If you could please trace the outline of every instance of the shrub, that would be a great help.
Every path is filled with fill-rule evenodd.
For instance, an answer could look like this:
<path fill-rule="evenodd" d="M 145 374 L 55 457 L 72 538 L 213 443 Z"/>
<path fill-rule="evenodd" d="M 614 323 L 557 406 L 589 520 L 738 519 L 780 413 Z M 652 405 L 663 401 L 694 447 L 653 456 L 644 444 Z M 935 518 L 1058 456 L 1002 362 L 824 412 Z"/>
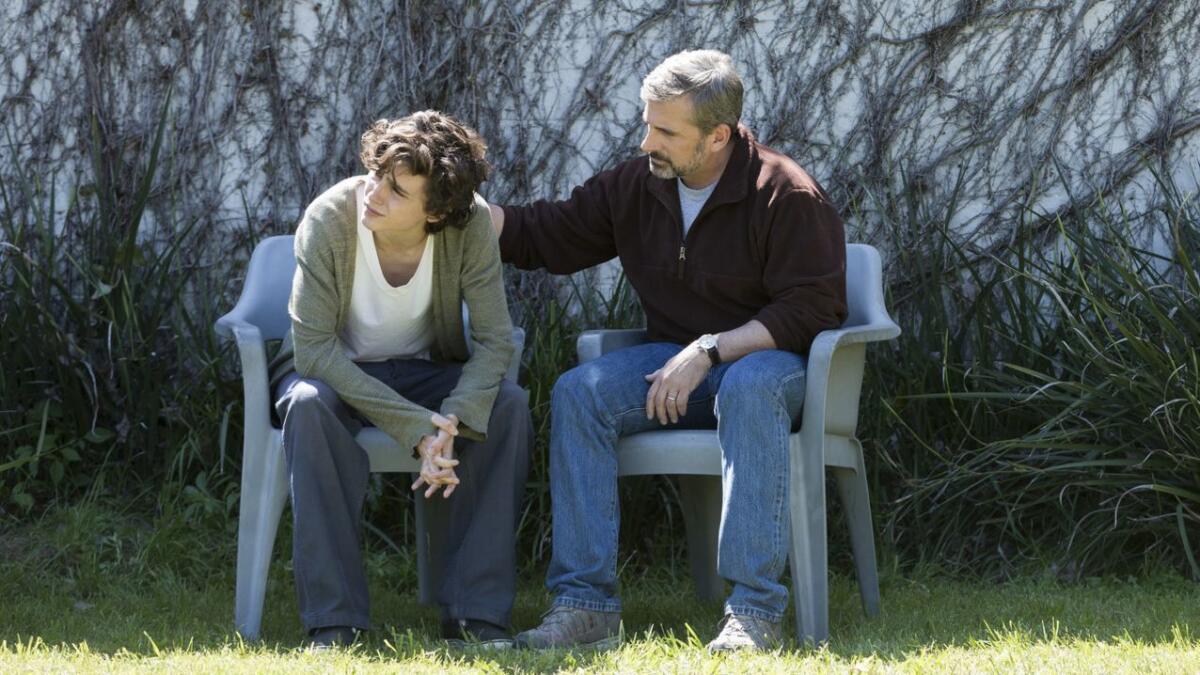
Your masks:
<path fill-rule="evenodd" d="M 956 206 L 935 215 L 917 194 L 885 195 L 875 209 L 911 226 L 892 228 L 890 304 L 905 331 L 900 341 L 872 348 L 861 422 L 885 542 L 906 561 L 930 560 L 963 571 L 1005 573 L 1044 563 L 1065 577 L 1138 568 L 1147 560 L 1165 562 L 1200 576 L 1195 550 L 1200 538 L 1200 378 L 1197 257 L 1200 206 L 1164 178 L 1165 206 L 1144 223 L 1104 204 L 1019 224 L 1012 241 L 987 250 L 972 250 L 948 231 Z M 60 203 L 53 178 L 26 174 L 16 161 L 0 188 L 0 512 L 32 513 L 55 501 L 94 495 L 147 505 L 184 522 L 234 529 L 242 395 L 231 346 L 218 344 L 210 326 L 239 288 L 237 269 L 256 239 L 236 236 L 195 220 L 179 222 L 168 188 L 154 186 L 167 123 L 166 100 L 155 138 L 142 157 L 97 135 L 89 144 L 95 174 Z M 525 375 L 538 434 L 521 534 L 526 561 L 538 563 L 549 557 L 550 515 L 546 452 L 550 390 L 559 374 L 574 364 L 574 340 L 583 328 L 641 326 L 641 310 L 623 278 L 603 294 L 587 275 L 562 283 L 542 273 L 513 273 L 508 280 L 512 309 L 527 332 Z M 622 555 L 636 566 L 682 552 L 682 529 L 672 481 L 659 477 L 622 480 L 624 512 Z M 393 548 L 410 536 L 411 509 L 404 479 L 376 479 L 368 504 L 368 533 Z M 1133 232 L 1155 234 L 1136 246 Z"/>
<path fill-rule="evenodd" d="M 144 158 L 124 158 L 95 138 L 91 145 L 95 182 L 77 186 L 62 205 L 54 191 L 55 177 L 28 176 L 14 159 L 11 180 L 0 179 L 0 355 L 0 430 L 0 508 L 27 512 L 53 498 L 72 499 L 89 490 L 125 495 L 157 495 L 164 480 L 187 485 L 203 473 L 218 469 L 226 448 L 236 384 L 219 373 L 220 352 L 211 328 L 228 277 L 202 263 L 213 243 L 196 221 L 176 222 L 171 208 L 158 209 L 153 227 L 145 217 L 154 189 L 154 179 L 167 122 L 166 101 L 153 144 Z M 157 194 L 157 202 L 170 205 L 170 194 Z"/>
<path fill-rule="evenodd" d="M 1136 229 L 1122 210 L 1101 204 L 1045 222 L 1046 230 L 975 259 L 945 232 L 899 262 L 905 272 L 922 268 L 899 311 L 906 333 L 892 353 L 872 359 L 875 379 L 883 395 L 874 433 L 884 437 L 888 428 L 895 430 L 881 448 L 891 477 L 884 489 L 893 501 L 884 506 L 892 541 L 908 555 L 962 568 L 1003 574 L 1042 564 L 1063 578 L 1128 570 L 1161 561 L 1188 570 L 1200 580 L 1195 551 L 1200 539 L 1200 398 L 1197 344 L 1200 337 L 1200 283 L 1194 266 L 1200 213 L 1195 202 L 1164 181 L 1167 202 L 1152 222 Z M 1146 233 L 1144 246 L 1134 244 L 1135 232 Z"/>

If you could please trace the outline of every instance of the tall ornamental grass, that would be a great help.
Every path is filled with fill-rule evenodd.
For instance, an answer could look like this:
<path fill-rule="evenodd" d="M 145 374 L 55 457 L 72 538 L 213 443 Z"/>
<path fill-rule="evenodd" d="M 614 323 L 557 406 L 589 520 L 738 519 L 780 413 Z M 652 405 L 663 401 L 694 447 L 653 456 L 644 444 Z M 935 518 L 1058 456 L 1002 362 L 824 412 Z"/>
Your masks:
<path fill-rule="evenodd" d="M 895 216 L 888 264 L 890 306 L 906 332 L 897 342 L 871 348 L 860 432 L 866 444 L 882 545 L 905 563 L 932 562 L 960 572 L 999 574 L 1038 568 L 1069 578 L 1165 563 L 1199 576 L 1200 498 L 1197 279 L 1200 206 L 1163 178 L 1163 208 L 1136 223 L 1117 206 L 1103 205 L 1018 224 L 1011 241 L 981 251 L 967 246 L 948 228 L 957 207 L 931 214 L 920 194 L 886 195 L 871 211 Z M 0 185 L 0 522 L 36 515 L 55 503 L 101 498 L 229 531 L 236 525 L 242 387 L 233 348 L 218 342 L 210 327 L 239 292 L 243 267 L 262 224 L 231 233 L 175 207 L 173 187 L 155 182 L 160 158 L 170 156 L 166 100 L 153 141 L 140 146 L 107 139 L 98 124 L 87 143 L 92 168 L 67 195 L 54 192 L 58 180 L 25 170 L 9 147 Z M 512 273 L 508 279 L 511 307 L 528 333 L 522 382 L 528 389 L 538 434 L 521 533 L 523 559 L 535 564 L 548 560 L 551 541 L 547 453 L 550 391 L 559 374 L 575 364 L 574 339 L 584 328 L 640 326 L 641 310 L 624 280 L 602 291 L 585 276 L 563 282 L 542 273 Z M 675 484 L 659 476 L 622 480 L 621 565 L 626 569 L 677 559 L 684 546 Z M 374 479 L 368 502 L 367 544 L 403 552 L 411 539 L 411 494 L 402 476 Z M 844 557 L 835 525 L 835 558 Z"/>
<path fill-rule="evenodd" d="M 1197 274 L 1200 210 L 1194 195 L 1182 195 L 1169 180 L 1163 180 L 1164 206 L 1136 225 L 1121 208 L 1098 202 L 1088 209 L 1025 224 L 1025 232 L 1044 229 L 987 252 L 969 252 L 945 232 L 899 254 L 896 262 L 913 282 L 893 289 L 893 304 L 906 333 L 896 346 L 879 350 L 871 359 L 878 395 L 868 436 L 879 439 L 879 484 L 888 537 L 903 557 L 993 574 L 1042 569 L 1068 580 L 1095 573 L 1128 571 L 1166 562 L 1200 579 L 1200 361 L 1200 278 Z"/>
<path fill-rule="evenodd" d="M 152 143 L 127 149 L 104 138 L 96 123 L 89 144 L 92 173 L 63 194 L 55 193 L 56 176 L 31 174 L 12 154 L 0 186 L 0 510 L 18 515 L 40 510 L 55 500 L 70 501 L 89 494 L 152 503 L 161 495 L 206 513 L 224 515 L 235 500 L 228 476 L 218 478 L 222 464 L 234 475 L 237 384 L 219 372 L 220 352 L 212 330 L 228 271 L 210 269 L 212 234 L 198 219 L 184 219 L 176 212 L 169 192 L 154 185 L 163 148 L 168 94 Z"/>

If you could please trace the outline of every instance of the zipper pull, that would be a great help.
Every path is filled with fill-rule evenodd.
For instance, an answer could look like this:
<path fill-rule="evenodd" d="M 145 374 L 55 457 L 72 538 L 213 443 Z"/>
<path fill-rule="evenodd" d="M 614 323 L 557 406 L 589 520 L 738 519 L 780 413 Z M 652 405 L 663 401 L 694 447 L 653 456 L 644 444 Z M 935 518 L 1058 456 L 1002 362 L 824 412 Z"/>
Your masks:
<path fill-rule="evenodd" d="M 684 268 L 686 260 L 686 251 L 685 246 L 681 244 L 679 252 L 678 263 L 678 278 L 682 279 L 684 275 Z"/>

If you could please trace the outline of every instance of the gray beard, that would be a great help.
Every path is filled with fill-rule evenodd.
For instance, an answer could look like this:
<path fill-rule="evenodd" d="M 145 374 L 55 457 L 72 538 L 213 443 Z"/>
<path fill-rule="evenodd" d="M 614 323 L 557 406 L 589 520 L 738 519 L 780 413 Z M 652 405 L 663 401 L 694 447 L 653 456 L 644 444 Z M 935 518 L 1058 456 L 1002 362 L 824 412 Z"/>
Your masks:
<path fill-rule="evenodd" d="M 682 170 L 675 165 L 669 162 L 659 160 L 651 161 L 651 157 L 647 156 L 647 160 L 649 163 L 650 172 L 655 176 L 661 179 L 674 179 L 693 172 L 700 168 L 701 162 L 699 152 L 692 156 L 692 163 Z"/>
<path fill-rule="evenodd" d="M 692 148 L 691 155 L 687 166 L 679 167 L 670 162 L 659 161 L 656 167 L 655 162 L 651 162 L 648 154 L 646 160 L 650 163 L 650 173 L 654 174 L 656 178 L 660 178 L 668 180 L 675 178 L 682 178 L 690 173 L 694 173 L 702 165 L 704 153 L 700 143 L 697 143 L 695 148 Z"/>
<path fill-rule="evenodd" d="M 648 159 L 650 172 L 655 176 L 662 179 L 670 179 L 677 178 L 678 174 L 674 166 L 669 163 L 660 163 L 655 160 Z"/>

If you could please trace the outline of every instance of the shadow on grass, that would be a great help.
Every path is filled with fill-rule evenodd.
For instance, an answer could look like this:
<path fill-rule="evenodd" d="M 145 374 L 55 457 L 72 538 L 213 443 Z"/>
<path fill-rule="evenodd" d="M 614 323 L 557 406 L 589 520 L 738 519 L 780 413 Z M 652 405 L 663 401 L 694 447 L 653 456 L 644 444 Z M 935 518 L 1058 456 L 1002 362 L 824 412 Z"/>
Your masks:
<path fill-rule="evenodd" d="M 92 654 L 155 655 L 164 652 L 215 652 L 293 654 L 305 647 L 298 619 L 285 536 L 278 541 L 265 607 L 261 642 L 243 643 L 233 631 L 233 542 L 211 535 L 189 537 L 175 528 L 162 536 L 157 525 L 77 513 L 32 526 L 0 529 L 0 597 L 5 599 L 0 618 L 0 642 L 75 646 L 85 643 Z M 1200 623 L 1200 586 L 1166 572 L 1133 579 L 1086 580 L 1072 585 L 1034 578 L 999 584 L 950 580 L 930 574 L 905 577 L 891 572 L 882 578 L 883 613 L 871 619 L 863 615 L 855 581 L 836 575 L 831 581 L 831 640 L 822 653 L 851 661 L 869 656 L 895 663 L 929 649 L 985 644 L 1016 635 L 1027 645 L 1068 640 L 1110 643 L 1135 641 L 1150 645 L 1194 641 L 1187 626 Z M 481 659 L 500 666 L 539 670 L 622 664 L 607 652 L 563 651 L 503 653 L 449 650 L 438 639 L 438 611 L 415 603 L 415 573 L 411 556 L 375 551 L 367 555 L 375 626 L 355 653 L 376 660 L 411 660 L 466 665 Z M 721 604 L 700 602 L 684 573 L 661 566 L 624 575 L 626 645 L 693 654 L 715 635 Z M 517 630 L 535 626 L 549 603 L 540 572 L 525 573 L 512 618 Z M 799 659 L 813 652 L 796 645 L 794 620 L 790 607 L 784 628 L 789 640 L 784 652 Z"/>
<path fill-rule="evenodd" d="M 992 642 L 1007 634 L 1018 634 L 1026 644 L 1073 639 L 1104 643 L 1136 641 L 1148 644 L 1173 643 L 1189 624 L 1200 622 L 1200 589 L 1180 578 L 1163 575 L 1134 581 L 1108 580 L 1069 585 L 1031 579 L 998 585 L 937 579 L 884 578 L 884 611 L 878 618 L 863 617 L 854 582 L 837 577 L 832 585 L 832 636 L 825 652 L 849 660 L 870 656 L 895 663 L 924 650 Z M 129 653 L 150 656 L 166 651 L 244 651 L 289 654 L 304 648 L 289 571 L 280 562 L 274 566 L 260 642 L 243 644 L 232 630 L 232 577 L 199 586 L 169 574 L 112 578 L 107 587 L 82 599 L 72 592 L 77 585 L 69 576 L 56 579 L 26 570 L 5 570 L 4 596 L 10 599 L 0 623 L 0 639 L 12 644 L 36 639 L 50 645 L 87 643 L 91 653 Z M 447 649 L 438 639 L 438 610 L 416 604 L 412 592 L 372 583 L 374 627 L 357 651 L 374 659 L 422 659 L 462 664 L 478 659 L 536 669 L 585 667 L 609 656 L 585 650 L 511 654 Z M 695 601 L 690 583 L 637 580 L 626 587 L 625 625 L 628 643 L 652 641 L 671 649 L 698 649 L 715 634 L 721 606 Z M 513 622 L 519 630 L 536 624 L 549 598 L 531 580 L 520 592 Z M 790 611 L 784 627 L 790 639 L 784 651 L 802 657 L 812 651 L 796 647 Z"/>
<path fill-rule="evenodd" d="M 872 655 L 892 662 L 929 648 L 962 647 L 993 642 L 1015 635 L 1028 644 L 1078 640 L 1109 645 L 1134 641 L 1150 645 L 1173 644 L 1181 636 L 1192 640 L 1188 626 L 1200 620 L 1200 586 L 1171 573 L 1161 572 L 1138 579 L 1091 579 L 1069 585 L 1049 579 L 1024 579 L 1003 583 L 955 580 L 931 576 L 916 578 L 889 576 L 881 580 L 883 611 L 876 618 L 863 615 L 856 582 L 839 577 L 831 585 L 831 640 L 827 651 L 849 659 Z M 790 616 L 788 629 L 795 631 Z"/>

